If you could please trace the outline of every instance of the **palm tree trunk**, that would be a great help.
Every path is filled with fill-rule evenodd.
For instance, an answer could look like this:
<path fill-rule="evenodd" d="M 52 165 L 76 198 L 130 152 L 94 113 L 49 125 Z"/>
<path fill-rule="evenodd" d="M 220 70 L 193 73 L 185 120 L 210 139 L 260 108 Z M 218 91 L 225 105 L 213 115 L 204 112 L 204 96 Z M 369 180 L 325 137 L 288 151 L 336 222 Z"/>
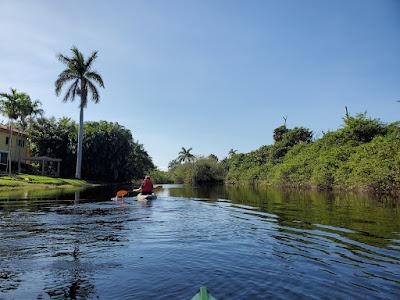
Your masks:
<path fill-rule="evenodd" d="M 83 111 L 84 109 L 82 105 L 80 107 L 80 115 L 79 126 L 78 143 L 77 156 L 76 169 L 76 173 L 75 177 L 78 179 L 81 179 L 81 172 L 82 158 L 82 154 L 83 134 L 83 120 L 84 116 Z"/>
<path fill-rule="evenodd" d="M 11 176 L 12 168 L 12 161 L 11 157 L 12 145 L 12 121 L 10 118 L 9 125 L 10 129 L 9 136 L 8 153 L 9 151 L 7 158 L 8 156 L 8 170 L 9 176 Z"/>

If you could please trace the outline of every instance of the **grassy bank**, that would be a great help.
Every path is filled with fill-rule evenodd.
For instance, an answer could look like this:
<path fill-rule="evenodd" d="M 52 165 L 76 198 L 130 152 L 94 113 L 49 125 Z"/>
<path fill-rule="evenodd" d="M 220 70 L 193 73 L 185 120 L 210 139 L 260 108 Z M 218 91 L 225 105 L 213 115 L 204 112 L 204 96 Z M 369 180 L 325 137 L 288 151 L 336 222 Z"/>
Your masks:
<path fill-rule="evenodd" d="M 344 119 L 344 126 L 338 130 L 326 133 L 319 139 L 312 140 L 306 129 L 302 128 L 289 129 L 283 126 L 276 129 L 274 133 L 275 144 L 264 146 L 252 152 L 244 154 L 233 154 L 228 160 L 228 172 L 225 178 L 227 182 L 235 184 L 248 183 L 265 184 L 305 188 L 363 190 L 387 193 L 397 193 L 400 189 L 400 123 L 384 124 L 376 119 L 370 119 L 364 114 L 360 114 L 354 117 L 349 116 Z"/>
<path fill-rule="evenodd" d="M 95 185 L 83 180 L 62 178 L 56 178 L 44 176 L 23 174 L 17 174 L 19 175 L 7 176 L 0 176 L 0 189 L 4 190 L 5 189 L 30 188 L 28 187 L 37 188 L 41 188 L 48 187 L 46 188 L 74 187 L 82 187 L 91 186 Z"/>

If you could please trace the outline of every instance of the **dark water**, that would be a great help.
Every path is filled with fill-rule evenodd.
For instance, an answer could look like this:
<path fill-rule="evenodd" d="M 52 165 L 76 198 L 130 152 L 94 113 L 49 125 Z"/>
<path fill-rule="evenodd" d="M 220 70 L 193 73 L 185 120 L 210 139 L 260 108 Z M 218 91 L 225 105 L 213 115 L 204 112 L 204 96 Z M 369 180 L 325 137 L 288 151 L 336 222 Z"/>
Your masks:
<path fill-rule="evenodd" d="M 109 200 L 113 192 L 108 189 L 98 189 L 82 192 L 37 193 L 33 195 L 22 193 L 3 195 L 0 201 L 0 299 L 190 299 L 201 285 L 206 285 L 217 299 L 397 299 L 400 293 L 400 201 L 364 197 L 347 194 L 329 194 L 217 187 L 212 189 L 199 189 L 168 186 L 154 202 L 146 204 L 135 201 L 115 202 Z"/>

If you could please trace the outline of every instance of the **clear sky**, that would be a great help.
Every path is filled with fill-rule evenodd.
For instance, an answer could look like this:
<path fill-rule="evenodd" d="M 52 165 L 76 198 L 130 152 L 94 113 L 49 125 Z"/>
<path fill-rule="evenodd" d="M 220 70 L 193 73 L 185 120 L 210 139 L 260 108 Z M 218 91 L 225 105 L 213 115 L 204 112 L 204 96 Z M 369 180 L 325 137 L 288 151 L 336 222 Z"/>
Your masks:
<path fill-rule="evenodd" d="M 399 120 L 400 111 L 400 61 L 400 0 L 285 0 L 267 1 L 206 0 L 80 1 L 8 1 L 0 0 L 0 92 L 14 87 L 42 101 L 47 116 L 66 116 L 79 120 L 78 102 L 65 104 L 54 94 L 54 81 L 63 67 L 56 59 L 57 52 L 67 54 L 73 44 L 89 55 L 91 50 L 100 50 L 96 69 L 102 74 L 106 87 L 101 93 L 101 102 L 96 105 L 90 103 L 85 113 L 85 119 L 115 121 L 132 130 L 134 138 L 142 142 L 158 167 L 166 168 L 170 160 L 176 157 L 181 146 L 192 147 L 195 154 L 206 155 L 213 153 L 222 159 L 231 147 L 245 153 L 272 142 L 272 130 L 282 124 L 282 115 L 288 115 L 288 126 L 308 126 L 318 135 L 323 130 L 335 129 L 341 125 L 345 104 L 352 113 L 367 111 L 372 116 L 387 122 Z"/>

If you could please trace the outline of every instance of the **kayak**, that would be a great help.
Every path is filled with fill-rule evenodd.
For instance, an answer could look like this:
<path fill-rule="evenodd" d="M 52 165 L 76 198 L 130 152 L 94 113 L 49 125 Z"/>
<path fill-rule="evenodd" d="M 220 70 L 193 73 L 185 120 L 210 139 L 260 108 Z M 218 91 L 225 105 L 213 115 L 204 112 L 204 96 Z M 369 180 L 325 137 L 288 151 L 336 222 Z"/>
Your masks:
<path fill-rule="evenodd" d="M 200 289 L 198 293 L 191 298 L 191 300 L 217 300 L 212 295 L 208 293 L 207 288 L 208 287 L 200 287 Z"/>
<path fill-rule="evenodd" d="M 137 196 L 137 200 L 140 201 L 144 201 L 153 200 L 157 198 L 157 197 L 154 193 L 152 194 L 144 195 L 140 193 Z"/>
<path fill-rule="evenodd" d="M 110 199 L 113 201 L 131 201 L 135 200 L 135 197 L 114 197 Z"/>

